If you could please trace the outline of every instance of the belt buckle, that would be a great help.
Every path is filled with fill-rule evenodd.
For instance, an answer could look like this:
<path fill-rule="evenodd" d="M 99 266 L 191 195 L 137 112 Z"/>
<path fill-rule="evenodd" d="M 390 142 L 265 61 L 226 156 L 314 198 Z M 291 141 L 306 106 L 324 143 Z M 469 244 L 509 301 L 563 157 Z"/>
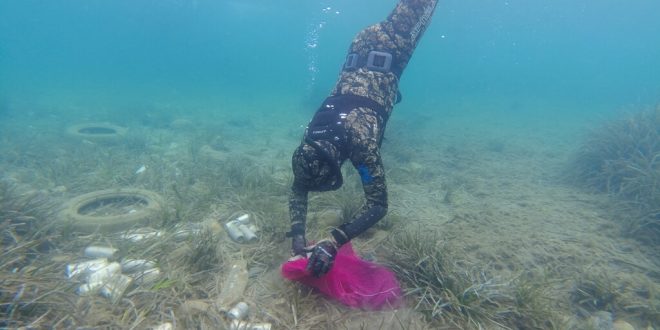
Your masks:
<path fill-rule="evenodd" d="M 390 53 L 379 51 L 369 51 L 367 61 L 366 68 L 372 71 L 385 72 L 389 72 L 391 68 L 392 60 L 392 56 Z"/>

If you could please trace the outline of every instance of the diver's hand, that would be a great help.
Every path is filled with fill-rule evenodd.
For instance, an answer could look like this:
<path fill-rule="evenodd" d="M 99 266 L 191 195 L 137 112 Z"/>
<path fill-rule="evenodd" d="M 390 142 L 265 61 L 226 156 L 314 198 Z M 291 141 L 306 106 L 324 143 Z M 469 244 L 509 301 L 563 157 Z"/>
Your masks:
<path fill-rule="evenodd" d="M 304 257 L 306 254 L 306 248 L 307 242 L 304 236 L 305 235 L 294 235 L 292 238 L 292 246 L 291 253 L 292 257 Z"/>
<path fill-rule="evenodd" d="M 337 243 L 330 239 L 320 240 L 317 244 L 307 247 L 305 250 L 312 253 L 309 258 L 307 266 L 307 270 L 311 272 L 315 277 L 319 277 L 327 273 L 331 268 L 336 257 L 338 248 Z"/>

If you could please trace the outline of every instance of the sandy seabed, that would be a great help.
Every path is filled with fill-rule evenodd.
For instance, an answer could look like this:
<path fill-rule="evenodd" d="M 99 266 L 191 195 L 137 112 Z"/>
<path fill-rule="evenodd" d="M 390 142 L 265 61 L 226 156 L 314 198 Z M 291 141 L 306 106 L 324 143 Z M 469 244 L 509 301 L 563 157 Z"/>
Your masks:
<path fill-rule="evenodd" d="M 260 107 L 241 106 L 242 112 L 223 113 L 207 110 L 204 117 L 181 110 L 156 106 L 139 117 L 109 111 L 96 117 L 78 109 L 21 111 L 2 119 L 0 141 L 0 164 L 3 185 L 2 208 L 3 252 L 0 262 L 0 327 L 54 328 L 151 328 L 160 327 L 213 329 L 227 327 L 231 324 L 216 304 L 232 265 L 243 259 L 247 264 L 246 290 L 240 298 L 250 305 L 249 322 L 269 322 L 274 329 L 523 328 L 593 329 L 628 323 L 641 330 L 660 326 L 660 260 L 656 249 L 626 234 L 626 214 L 619 213 L 611 197 L 584 190 L 570 182 L 571 158 L 587 125 L 561 122 L 559 118 L 500 116 L 467 106 L 437 118 L 428 111 L 395 113 L 389 125 L 382 151 L 388 175 L 390 210 L 384 221 L 354 241 L 357 252 L 397 268 L 391 241 L 408 232 L 435 241 L 431 246 L 442 246 L 444 262 L 475 283 L 456 296 L 473 291 L 478 299 L 461 300 L 446 308 L 428 305 L 428 288 L 416 287 L 399 273 L 406 294 L 406 306 L 395 311 L 353 310 L 335 303 L 307 288 L 281 279 L 278 266 L 287 259 L 289 244 L 282 236 L 288 229 L 286 197 L 291 178 L 289 161 L 308 118 L 301 114 L 286 116 L 273 112 L 250 118 Z M 73 197 L 96 190 L 129 187 L 146 189 L 160 194 L 165 201 L 162 214 L 148 226 L 163 233 L 158 239 L 129 242 L 115 233 L 81 233 L 57 222 L 62 206 Z M 114 302 L 97 294 L 79 295 L 75 292 L 83 281 L 65 277 L 65 265 L 84 260 L 81 251 L 90 244 L 118 248 L 116 259 L 130 257 L 155 261 L 162 275 L 152 283 L 134 283 Z M 308 238 L 318 239 L 352 209 L 361 193 L 357 176 L 345 164 L 346 186 L 336 193 L 311 195 Z M 96 141 L 66 134 L 66 128 L 76 123 L 107 121 L 128 128 L 126 135 L 115 140 Z M 246 212 L 259 229 L 257 243 L 241 244 L 230 241 L 220 225 Z M 522 295 L 522 282 L 531 287 L 532 298 Z M 191 233 L 183 238 L 176 234 L 184 229 Z"/>

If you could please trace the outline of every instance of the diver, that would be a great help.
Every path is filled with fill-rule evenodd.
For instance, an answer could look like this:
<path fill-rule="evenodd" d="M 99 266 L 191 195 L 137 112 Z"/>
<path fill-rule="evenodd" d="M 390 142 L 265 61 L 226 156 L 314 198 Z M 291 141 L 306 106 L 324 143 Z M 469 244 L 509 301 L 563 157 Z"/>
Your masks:
<path fill-rule="evenodd" d="M 292 158 L 292 168 L 294 176 L 289 202 L 291 229 L 286 235 L 292 239 L 292 257 L 303 256 L 310 252 L 307 268 L 314 276 L 321 276 L 330 270 L 340 247 L 372 226 L 385 216 L 388 208 L 387 186 L 380 151 L 380 147 L 386 124 L 394 106 L 401 97 L 398 91 L 399 80 L 421 37 L 429 24 L 438 0 L 400 0 L 386 20 L 365 29 L 358 33 L 352 43 L 335 87 L 316 112 L 306 129 L 301 143 L 294 152 Z M 308 201 L 308 192 L 336 190 L 343 184 L 341 166 L 348 158 L 359 174 L 365 195 L 365 203 L 353 219 L 331 230 L 328 237 L 308 247 L 305 237 L 305 230 Z"/>

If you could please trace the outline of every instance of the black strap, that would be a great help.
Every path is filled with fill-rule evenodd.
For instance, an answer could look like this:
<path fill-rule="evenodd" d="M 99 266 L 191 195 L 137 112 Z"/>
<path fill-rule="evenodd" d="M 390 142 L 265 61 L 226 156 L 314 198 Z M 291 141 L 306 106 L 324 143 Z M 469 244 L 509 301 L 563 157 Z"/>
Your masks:
<path fill-rule="evenodd" d="M 327 108 L 327 105 L 333 105 L 335 109 L 347 112 L 355 108 L 361 107 L 365 107 L 373 110 L 379 115 L 380 115 L 384 122 L 388 121 L 389 116 L 384 106 L 373 100 L 367 97 L 351 94 L 341 94 L 328 97 L 322 104 L 321 109 Z"/>
<path fill-rule="evenodd" d="M 396 56 L 389 52 L 386 51 L 370 50 L 365 57 L 356 52 L 347 54 L 343 69 L 349 71 L 355 70 L 359 68 L 365 68 L 370 71 L 391 72 L 399 78 L 401 77 L 402 71 L 398 63 Z"/>

